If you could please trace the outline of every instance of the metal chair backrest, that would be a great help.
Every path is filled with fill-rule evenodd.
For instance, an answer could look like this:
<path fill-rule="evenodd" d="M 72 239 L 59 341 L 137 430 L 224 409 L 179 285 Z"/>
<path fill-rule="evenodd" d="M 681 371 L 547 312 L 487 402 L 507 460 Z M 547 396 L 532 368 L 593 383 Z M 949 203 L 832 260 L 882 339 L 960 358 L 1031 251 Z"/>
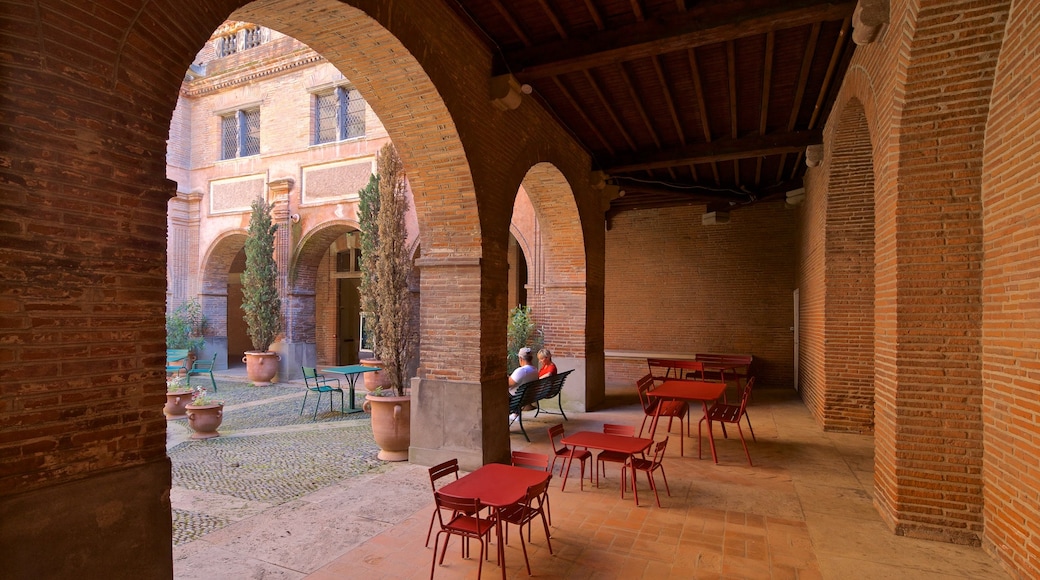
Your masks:
<path fill-rule="evenodd" d="M 744 414 L 752 392 L 752 388 L 754 384 L 755 377 L 749 377 L 748 381 L 745 386 L 742 394 L 740 406 L 740 415 L 737 416 L 739 422 L 739 416 Z"/>
<path fill-rule="evenodd" d="M 437 492 L 436 481 L 449 475 L 454 474 L 457 481 L 459 469 L 457 457 L 429 468 L 429 472 L 432 489 Z"/>
<path fill-rule="evenodd" d="M 638 379 L 636 383 L 638 395 L 642 406 L 646 414 L 652 414 L 654 410 L 653 405 L 647 393 L 653 386 L 653 379 L 652 375 L 648 374 Z"/>
<path fill-rule="evenodd" d="M 303 377 L 305 381 L 305 385 L 309 388 L 312 388 L 311 380 L 314 382 L 314 388 L 318 385 L 318 375 L 315 368 L 309 367 L 301 367 L 303 373 Z"/>
<path fill-rule="evenodd" d="M 627 425 L 607 424 L 603 424 L 603 433 L 605 434 L 634 437 L 635 435 L 635 428 Z"/>
<path fill-rule="evenodd" d="M 528 467 L 535 468 L 544 471 L 548 471 L 549 465 L 549 458 L 547 454 L 519 451 L 511 451 L 511 462 L 513 466 Z"/>
<path fill-rule="evenodd" d="M 557 445 L 556 439 L 564 437 L 564 428 L 563 424 L 557 424 L 548 428 L 548 433 L 555 453 L 558 455 L 563 451 Z"/>
<path fill-rule="evenodd" d="M 652 469 L 660 465 L 663 460 L 669 437 L 666 437 L 665 439 L 655 444 L 654 449 L 654 455 L 651 464 L 651 469 Z"/>

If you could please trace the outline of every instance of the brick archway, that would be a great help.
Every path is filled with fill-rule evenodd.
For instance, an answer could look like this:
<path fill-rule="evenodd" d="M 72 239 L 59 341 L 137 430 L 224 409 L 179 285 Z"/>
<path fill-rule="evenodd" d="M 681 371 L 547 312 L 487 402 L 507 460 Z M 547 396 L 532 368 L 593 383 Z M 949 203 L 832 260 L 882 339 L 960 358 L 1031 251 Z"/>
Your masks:
<path fill-rule="evenodd" d="M 207 320 L 206 340 L 209 349 L 217 351 L 218 368 L 227 368 L 228 360 L 228 332 L 229 314 L 228 289 L 229 275 L 232 264 L 245 245 L 246 233 L 243 229 L 225 232 L 214 240 L 204 254 L 200 270 L 200 287 L 199 300 Z"/>
<path fill-rule="evenodd" d="M 1035 409 L 1040 383 L 1035 366 L 1040 344 L 1036 289 L 1040 271 L 1040 257 L 1035 249 L 1040 241 L 1040 191 L 1036 179 L 1040 158 L 1034 145 L 1040 113 L 1035 104 L 1040 93 L 1040 78 L 1034 72 L 1039 64 L 1035 47 L 1040 46 L 1040 31 L 1035 10 L 1024 2 L 1016 2 L 1010 13 L 1005 40 L 996 67 L 991 109 L 985 131 L 982 176 L 983 269 L 982 290 L 985 307 L 982 324 L 983 435 L 986 453 L 982 471 L 985 527 L 984 548 L 1024 578 L 1040 578 L 1035 523 L 1040 520 L 1040 506 L 1035 502 L 1015 499 L 1036 496 L 1036 483 L 1040 478 L 1040 443 L 1035 434 L 1040 427 Z"/>
<path fill-rule="evenodd" d="M 858 99 L 850 99 L 841 110 L 830 145 L 830 167 L 826 203 L 824 279 L 826 283 L 824 326 L 824 394 L 820 416 L 825 429 L 838 431 L 873 432 L 874 380 L 874 174 L 871 139 L 863 105 Z"/>
<path fill-rule="evenodd" d="M 522 185 L 533 206 L 535 218 L 531 235 L 534 242 L 529 254 L 529 282 L 528 303 L 534 310 L 545 335 L 545 345 L 553 351 L 554 361 L 561 370 L 575 370 L 565 389 L 564 398 L 571 408 L 586 410 L 586 345 L 587 309 L 585 242 L 572 189 L 563 173 L 551 163 L 541 162 L 532 166 L 523 178 Z"/>

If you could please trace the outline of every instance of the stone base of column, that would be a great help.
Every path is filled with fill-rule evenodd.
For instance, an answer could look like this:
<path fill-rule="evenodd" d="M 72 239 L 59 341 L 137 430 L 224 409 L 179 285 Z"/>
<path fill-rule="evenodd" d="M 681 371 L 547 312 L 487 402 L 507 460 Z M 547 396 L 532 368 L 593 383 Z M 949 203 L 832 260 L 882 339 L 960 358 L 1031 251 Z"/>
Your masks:
<path fill-rule="evenodd" d="M 81 479 L 0 499 L 0 546 L 4 578 L 93 578 L 104 577 L 172 579 L 172 522 L 170 498 L 171 468 L 169 458 L 158 461 L 94 475 Z"/>
<path fill-rule="evenodd" d="M 509 462 L 510 444 L 508 425 L 508 399 L 505 378 L 490 384 L 413 378 L 411 385 L 412 402 L 411 411 L 411 441 L 408 461 L 421 465 L 433 465 L 456 457 L 462 469 L 473 470 L 488 462 Z"/>

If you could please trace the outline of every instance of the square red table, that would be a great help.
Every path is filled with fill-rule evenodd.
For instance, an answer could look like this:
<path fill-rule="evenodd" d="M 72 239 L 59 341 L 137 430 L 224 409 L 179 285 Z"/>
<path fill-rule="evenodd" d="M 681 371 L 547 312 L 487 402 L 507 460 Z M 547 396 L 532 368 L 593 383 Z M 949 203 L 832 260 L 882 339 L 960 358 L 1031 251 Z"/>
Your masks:
<path fill-rule="evenodd" d="M 698 401 L 702 403 L 705 418 L 708 412 L 708 404 L 719 399 L 725 392 L 726 384 L 722 382 L 715 382 L 684 380 L 666 380 L 662 384 L 647 392 L 648 396 L 656 397 L 662 400 L 677 400 Z M 659 417 L 661 405 L 658 403 L 650 430 L 651 437 L 654 436 Z M 713 458 L 717 464 L 716 450 L 712 432 L 709 429 L 709 439 Z"/>
<path fill-rule="evenodd" d="M 653 439 L 607 434 L 601 432 L 581 431 L 561 438 L 561 443 L 574 449 L 578 447 L 612 451 L 629 455 L 631 459 L 634 454 L 643 452 L 653 444 Z M 565 467 L 561 492 L 565 489 L 566 480 L 572 461 L 573 455 L 568 455 Z M 636 486 L 635 470 L 633 468 L 631 475 L 636 504 L 638 505 L 638 497 Z M 595 463 L 592 468 L 596 469 Z"/>
<path fill-rule="evenodd" d="M 498 511 L 525 499 L 529 487 L 547 480 L 550 476 L 548 472 L 496 463 L 485 465 L 453 482 L 446 485 L 439 490 L 442 494 L 465 498 L 478 498 L 482 504 Z M 496 532 L 498 544 L 498 555 L 503 579 L 506 578 L 503 538 L 500 519 L 496 518 Z"/>

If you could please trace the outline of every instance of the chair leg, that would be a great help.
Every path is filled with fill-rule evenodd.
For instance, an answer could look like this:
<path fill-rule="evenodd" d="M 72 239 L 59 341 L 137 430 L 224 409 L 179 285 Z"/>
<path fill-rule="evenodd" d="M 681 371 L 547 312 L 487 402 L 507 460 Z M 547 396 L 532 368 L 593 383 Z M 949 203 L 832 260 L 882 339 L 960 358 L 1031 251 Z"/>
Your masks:
<path fill-rule="evenodd" d="M 303 411 L 304 411 L 306 402 L 307 396 L 309 393 L 309 391 L 305 391 L 305 397 L 303 401 L 303 405 L 301 407 L 300 415 L 302 415 Z"/>
<path fill-rule="evenodd" d="M 749 417 L 745 411 L 744 416 L 746 420 L 753 438 L 753 441 L 758 441 L 755 437 L 754 433 Z"/>
<path fill-rule="evenodd" d="M 649 484 L 655 495 L 656 503 L 659 508 L 661 507 L 657 488 L 652 474 L 652 470 L 646 470 L 647 475 Z"/>
<path fill-rule="evenodd" d="M 428 532 L 424 546 L 428 548 L 428 543 L 432 533 L 432 529 L 436 519 L 437 513 L 438 508 L 435 507 L 435 510 L 431 517 L 430 526 L 429 524 Z M 435 548 L 435 555 L 436 553 L 436 546 Z"/>
<path fill-rule="evenodd" d="M 524 537 L 522 528 L 518 530 L 522 548 L 524 556 L 528 574 L 530 577 L 531 571 L 528 556 L 526 549 L 526 542 L 524 541 Z M 507 528 L 508 530 L 508 524 L 506 524 Z M 479 579 L 479 572 L 478 577 Z"/>
<path fill-rule="evenodd" d="M 642 434 L 645 427 L 646 422 L 649 417 L 649 416 L 644 413 L 644 417 L 638 434 L 638 437 L 642 438 Z"/>
<path fill-rule="evenodd" d="M 210 378 L 214 393 L 215 392 L 217 392 L 217 388 L 214 377 L 211 370 L 209 373 Z"/>
<path fill-rule="evenodd" d="M 317 399 L 315 410 L 313 414 L 312 419 L 316 419 L 316 415 L 319 407 L 320 407 L 320 402 L 321 394 L 322 394 L 319 390 L 318 395 L 318 401 Z"/>
<path fill-rule="evenodd" d="M 747 446 L 744 438 L 742 432 L 739 421 L 736 424 L 745 453 L 747 460 L 748 458 L 749 466 L 753 466 Z"/>
<path fill-rule="evenodd" d="M 666 492 L 669 498 L 670 496 L 670 491 L 667 480 L 664 470 L 663 465 L 661 465 L 660 468 L 662 476 L 663 479 L 666 487 Z"/>

